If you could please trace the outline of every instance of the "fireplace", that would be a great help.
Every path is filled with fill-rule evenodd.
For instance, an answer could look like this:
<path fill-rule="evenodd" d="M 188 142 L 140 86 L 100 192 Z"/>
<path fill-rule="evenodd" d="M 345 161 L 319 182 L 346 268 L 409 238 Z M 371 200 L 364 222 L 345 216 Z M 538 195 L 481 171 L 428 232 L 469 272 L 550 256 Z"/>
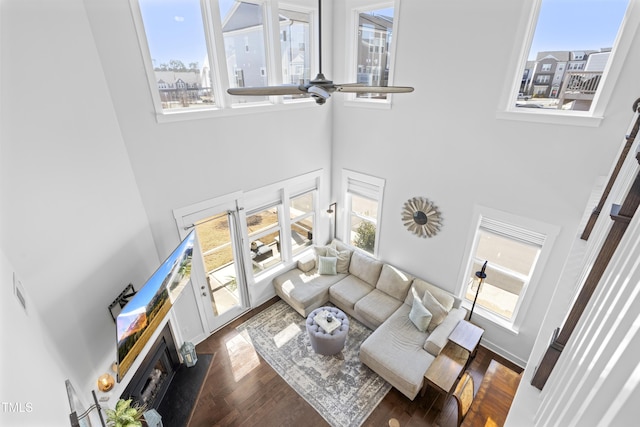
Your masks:
<path fill-rule="evenodd" d="M 145 405 L 147 409 L 157 409 L 161 402 L 169 386 L 177 368 L 180 363 L 174 341 L 168 323 L 161 332 L 145 358 L 121 396 L 124 399 L 133 399 L 133 401 L 141 405 Z"/>

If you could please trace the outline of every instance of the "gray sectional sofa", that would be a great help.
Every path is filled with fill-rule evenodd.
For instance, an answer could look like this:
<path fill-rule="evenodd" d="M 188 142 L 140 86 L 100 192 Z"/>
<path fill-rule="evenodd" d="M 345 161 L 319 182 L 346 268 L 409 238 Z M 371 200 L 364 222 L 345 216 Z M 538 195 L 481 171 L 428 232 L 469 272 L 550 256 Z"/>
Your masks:
<path fill-rule="evenodd" d="M 459 321 L 466 317 L 467 311 L 460 306 L 461 300 L 449 293 L 423 280 L 411 276 L 390 265 L 375 259 L 335 239 L 330 245 L 314 248 L 316 255 L 298 262 L 297 267 L 274 278 L 273 283 L 277 295 L 304 317 L 317 308 L 330 302 L 374 331 L 360 346 L 360 360 L 410 399 L 414 399 L 422 387 L 426 370 L 447 342 L 448 337 Z M 429 310 L 424 312 L 426 306 Z"/>

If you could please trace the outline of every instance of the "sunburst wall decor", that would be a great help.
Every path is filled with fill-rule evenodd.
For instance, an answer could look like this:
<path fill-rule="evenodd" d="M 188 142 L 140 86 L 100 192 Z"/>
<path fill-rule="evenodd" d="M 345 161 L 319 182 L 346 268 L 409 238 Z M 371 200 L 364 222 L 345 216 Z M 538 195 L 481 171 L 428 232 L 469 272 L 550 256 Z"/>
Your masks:
<path fill-rule="evenodd" d="M 415 197 L 408 200 L 404 205 L 402 215 L 402 221 L 409 231 L 420 237 L 426 238 L 434 236 L 440 230 L 442 220 L 441 215 L 436 206 L 426 198 L 422 197 Z"/>

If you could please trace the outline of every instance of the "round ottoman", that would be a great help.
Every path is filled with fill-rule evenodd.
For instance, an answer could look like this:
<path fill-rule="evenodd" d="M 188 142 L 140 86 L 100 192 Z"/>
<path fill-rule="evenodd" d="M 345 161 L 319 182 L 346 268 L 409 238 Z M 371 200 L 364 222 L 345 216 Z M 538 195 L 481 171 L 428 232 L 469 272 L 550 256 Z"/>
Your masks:
<path fill-rule="evenodd" d="M 312 311 L 307 318 L 306 323 L 306 329 L 313 349 L 316 353 L 324 355 L 333 355 L 339 353 L 343 350 L 346 340 L 349 328 L 349 320 L 345 313 L 334 307 L 321 307 Z M 334 323 L 337 319 L 341 324 L 339 327 L 328 333 L 316 322 L 316 316 L 326 310 L 334 316 Z"/>

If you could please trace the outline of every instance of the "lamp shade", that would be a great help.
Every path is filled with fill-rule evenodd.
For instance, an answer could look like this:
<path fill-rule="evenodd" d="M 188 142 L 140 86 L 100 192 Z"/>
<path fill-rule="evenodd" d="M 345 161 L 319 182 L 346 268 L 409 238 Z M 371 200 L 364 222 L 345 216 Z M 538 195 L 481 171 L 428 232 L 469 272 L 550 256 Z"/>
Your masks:
<path fill-rule="evenodd" d="M 182 355 L 183 362 L 187 367 L 191 367 L 195 365 L 197 361 L 197 355 L 195 350 L 195 346 L 190 342 L 184 342 L 180 349 L 181 357 Z"/>

